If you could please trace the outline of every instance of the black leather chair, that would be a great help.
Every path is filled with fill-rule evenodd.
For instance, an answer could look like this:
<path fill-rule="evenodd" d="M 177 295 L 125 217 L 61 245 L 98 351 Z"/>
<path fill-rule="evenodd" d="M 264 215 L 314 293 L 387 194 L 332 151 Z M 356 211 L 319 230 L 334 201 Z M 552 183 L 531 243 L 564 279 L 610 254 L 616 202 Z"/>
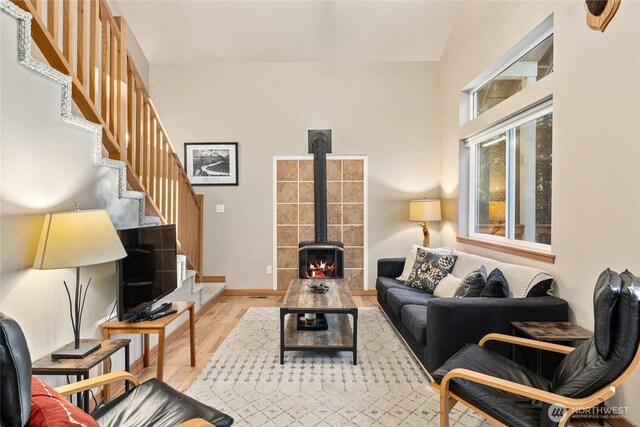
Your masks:
<path fill-rule="evenodd" d="M 65 396 L 120 380 L 130 381 L 134 387 L 124 394 L 96 410 L 91 414 L 101 426 L 140 427 L 210 426 L 225 427 L 233 425 L 233 418 L 215 409 L 201 403 L 175 390 L 160 380 L 152 379 L 140 384 L 136 377 L 126 372 L 115 372 L 56 388 L 59 393 Z M 21 427 L 29 425 L 31 402 L 31 358 L 24 335 L 18 324 L 0 312 L 0 427 Z"/>
<path fill-rule="evenodd" d="M 458 401 L 475 410 L 498 425 L 515 426 L 564 426 L 576 411 L 593 407 L 613 396 L 617 387 L 622 384 L 640 362 L 639 341 L 640 282 L 628 271 L 618 274 L 608 269 L 599 276 L 594 293 L 594 336 L 576 348 L 547 343 L 499 334 L 490 334 L 484 337 L 478 345 L 469 344 L 452 357 L 440 368 L 434 372 L 432 385 L 440 394 L 441 426 L 448 426 L 449 411 Z M 488 341 L 498 341 L 560 353 L 566 354 L 550 380 L 484 347 Z"/>

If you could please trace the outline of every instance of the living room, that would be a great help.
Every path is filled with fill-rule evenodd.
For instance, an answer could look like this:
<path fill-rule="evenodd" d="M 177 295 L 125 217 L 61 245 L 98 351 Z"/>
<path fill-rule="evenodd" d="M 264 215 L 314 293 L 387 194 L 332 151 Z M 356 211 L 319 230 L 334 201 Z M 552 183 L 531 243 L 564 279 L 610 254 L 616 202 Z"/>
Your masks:
<path fill-rule="evenodd" d="M 152 103 L 162 141 L 170 140 L 176 157 L 189 172 L 184 148 L 192 143 L 237 143 L 235 185 L 193 186 L 194 192 L 203 196 L 204 203 L 192 202 L 202 211 L 177 234 L 190 263 L 200 266 L 195 284 L 183 285 L 163 301 L 195 301 L 198 355 L 196 367 L 190 367 L 186 348 L 170 348 L 188 341 L 186 312 L 166 332 L 182 334 L 167 346 L 165 382 L 186 392 L 248 308 L 254 305 L 280 306 L 290 278 L 290 246 L 277 243 L 289 221 L 279 221 L 278 161 L 312 162 L 308 130 L 331 129 L 331 149 L 326 162 L 362 162 L 362 200 L 362 214 L 356 222 L 329 222 L 329 233 L 341 224 L 340 241 L 345 240 L 345 226 L 356 224 L 362 240 L 345 241 L 345 254 L 356 254 L 362 264 L 344 262 L 354 300 L 365 306 L 375 306 L 378 259 L 406 256 L 412 244 L 422 244 L 423 232 L 409 217 L 410 200 L 437 199 L 441 205 L 441 220 L 429 222 L 431 248 L 453 248 L 460 252 L 544 270 L 555 279 L 553 294 L 568 303 L 568 320 L 589 330 L 594 330 L 593 287 L 603 270 L 640 272 L 640 180 L 634 170 L 640 159 L 640 28 L 640 4 L 623 0 L 604 31 L 588 27 L 586 2 L 323 2 L 146 2 L 114 1 L 103 4 L 126 23 L 126 47 Z M 94 161 L 93 135 L 60 122 L 60 87 L 16 62 L 18 24 L 6 13 L 2 13 L 2 270 L 0 311 L 16 319 L 23 330 L 34 362 L 74 339 L 69 322 L 69 304 L 61 282 L 73 285 L 73 269 L 41 270 L 33 268 L 45 214 L 72 210 L 77 200 L 81 209 L 107 209 L 117 230 L 139 226 L 139 199 L 119 200 L 120 170 L 100 169 Z M 470 228 L 469 139 L 550 99 L 553 116 L 553 164 L 551 244 L 537 247 L 478 239 Z M 552 73 L 470 120 L 469 92 L 492 77 L 511 58 L 549 31 L 553 33 Z M 81 269 L 83 283 L 92 278 L 82 319 L 81 338 L 102 338 L 103 324 L 115 315 L 116 290 L 114 262 Z M 640 423 L 640 412 L 633 399 L 640 391 L 640 379 L 635 371 L 606 403 L 610 408 L 625 408 L 620 422 Z M 131 365 L 153 377 L 155 364 L 141 369 L 145 344 L 139 335 L 117 335 L 131 340 Z M 58 68 L 34 32 L 33 57 Z M 237 425 L 253 425 L 236 408 L 216 407 L 223 412 L 233 412 Z M 190 292 L 200 281 L 208 286 L 210 300 Z M 93 121 L 74 96 L 71 111 Z M 114 354 L 112 372 L 124 369 L 124 354 Z M 62 376 L 45 376 L 51 386 L 67 384 Z M 46 27 L 48 16 L 42 3 L 38 10 Z M 5 2 L 25 9 L 32 1 Z M 386 425 L 373 419 L 355 425 Z M 348 180 L 340 178 L 343 197 Z M 201 244 L 200 255 L 187 252 Z M 136 190 L 128 176 L 126 190 Z M 82 84 L 88 87 L 89 66 Z M 33 163 L 25 172 L 24 157 Z M 341 352 L 350 363 L 351 352 Z M 367 327 L 361 315 L 358 327 Z"/>

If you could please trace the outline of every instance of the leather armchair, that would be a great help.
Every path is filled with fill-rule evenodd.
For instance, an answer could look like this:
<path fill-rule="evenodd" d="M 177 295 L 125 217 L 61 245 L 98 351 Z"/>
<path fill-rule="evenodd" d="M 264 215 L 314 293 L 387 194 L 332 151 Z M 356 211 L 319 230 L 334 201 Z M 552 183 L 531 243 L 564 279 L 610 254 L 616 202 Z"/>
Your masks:
<path fill-rule="evenodd" d="M 480 341 L 479 345 L 469 344 L 453 356 L 440 368 L 433 373 L 432 387 L 440 393 L 440 426 L 448 427 L 450 411 L 458 401 L 473 409 L 498 425 L 513 426 L 565 426 L 574 412 L 596 406 L 614 395 L 617 387 L 625 381 L 640 362 L 639 342 L 640 282 L 628 271 L 618 274 L 607 269 L 597 280 L 594 295 L 594 336 L 576 348 L 499 334 L 489 334 Z M 486 348 L 485 343 L 493 341 L 534 348 L 566 355 L 550 380 Z"/>
<path fill-rule="evenodd" d="M 182 394 L 160 380 L 152 379 L 141 384 L 136 377 L 126 372 L 114 372 L 56 388 L 56 392 L 66 396 L 121 380 L 129 381 L 133 385 L 132 389 L 108 403 L 98 408 L 91 414 L 101 426 L 152 427 L 203 427 L 207 426 L 226 427 L 233 424 L 233 418 L 219 411 Z M 0 313 L 0 427 L 21 427 L 29 425 L 31 402 L 31 358 L 24 335 L 18 324 L 12 319 Z"/>

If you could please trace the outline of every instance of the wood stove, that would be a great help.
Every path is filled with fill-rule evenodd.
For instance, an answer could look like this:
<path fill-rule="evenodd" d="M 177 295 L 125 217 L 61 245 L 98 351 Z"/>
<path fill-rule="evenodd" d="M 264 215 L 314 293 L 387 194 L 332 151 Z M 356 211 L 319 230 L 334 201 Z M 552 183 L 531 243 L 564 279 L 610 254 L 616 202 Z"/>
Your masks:
<path fill-rule="evenodd" d="M 326 172 L 326 154 L 331 152 L 331 130 L 309 130 L 308 136 L 309 140 L 309 152 L 314 154 L 314 202 L 315 242 L 299 242 L 299 278 L 306 279 L 322 279 L 326 278 L 339 279 L 344 278 L 344 247 L 342 242 L 328 242 L 327 237 L 327 195 Z"/>

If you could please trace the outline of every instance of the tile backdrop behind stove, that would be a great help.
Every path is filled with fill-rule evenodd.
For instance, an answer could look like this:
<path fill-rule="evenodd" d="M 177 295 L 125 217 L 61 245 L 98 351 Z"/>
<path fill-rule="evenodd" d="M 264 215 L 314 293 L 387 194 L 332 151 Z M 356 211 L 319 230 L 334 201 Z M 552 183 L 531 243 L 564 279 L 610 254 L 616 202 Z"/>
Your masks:
<path fill-rule="evenodd" d="M 299 276 L 298 253 L 298 246 L 300 242 L 315 240 L 314 214 L 314 166 L 312 156 L 275 158 L 276 221 L 275 231 L 277 278 L 277 289 L 287 289 L 290 280 Z M 365 160 L 363 156 L 329 156 L 327 162 L 327 241 L 342 242 L 344 246 L 344 276 L 351 289 L 360 290 L 364 288 L 365 231 Z"/>

